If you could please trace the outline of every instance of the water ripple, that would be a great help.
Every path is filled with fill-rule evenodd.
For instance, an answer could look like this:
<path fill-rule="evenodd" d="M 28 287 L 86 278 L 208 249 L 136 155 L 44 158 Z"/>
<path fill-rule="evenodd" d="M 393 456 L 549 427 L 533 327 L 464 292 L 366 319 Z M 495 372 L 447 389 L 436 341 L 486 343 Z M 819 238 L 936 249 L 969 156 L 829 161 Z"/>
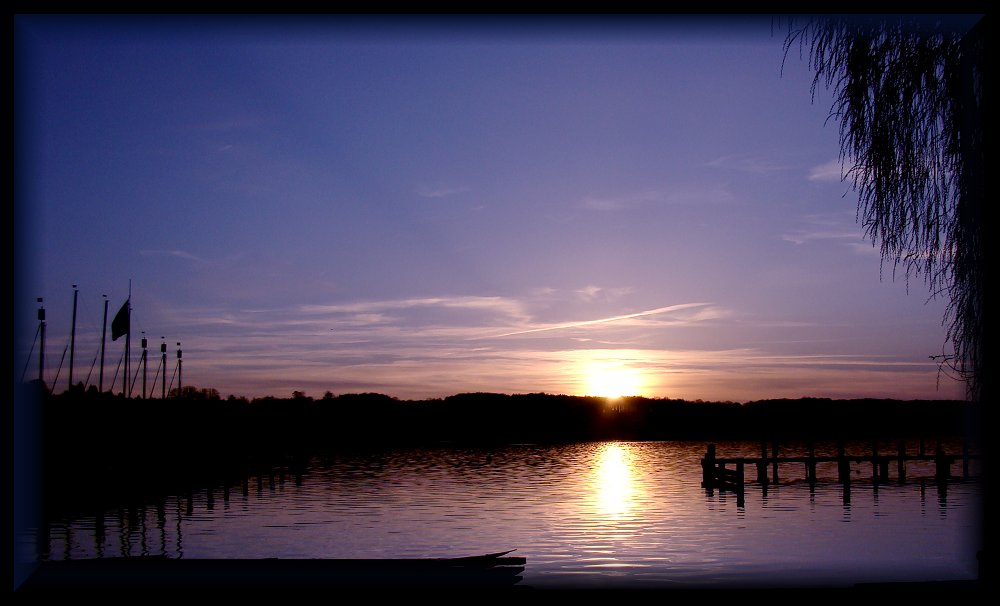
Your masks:
<path fill-rule="evenodd" d="M 910 577 L 974 578 L 981 487 L 976 482 L 955 482 L 944 488 L 921 477 L 923 470 L 913 466 L 905 483 L 881 485 L 859 476 L 847 492 L 836 480 L 836 467 L 818 467 L 819 481 L 813 485 L 803 481 L 801 467 L 780 468 L 781 483 L 764 487 L 749 481 L 742 505 L 733 494 L 702 489 L 699 464 L 706 444 L 694 442 L 596 442 L 554 446 L 524 445 L 485 449 L 408 449 L 313 459 L 298 482 L 277 483 L 272 489 L 267 478 L 249 478 L 242 486 L 178 496 L 141 508 L 55 521 L 31 542 L 43 559 L 94 558 L 147 553 L 196 558 L 263 557 L 447 557 L 516 548 L 528 561 L 524 582 L 541 587 L 563 585 L 606 586 L 620 584 L 671 586 L 726 581 L 768 582 L 785 574 L 800 581 L 811 575 L 848 579 L 872 577 L 872 571 L 906 571 Z M 720 452 L 757 456 L 760 444 L 719 444 Z M 817 453 L 832 451 L 832 445 L 815 445 Z M 805 449 L 806 445 L 789 445 L 787 453 Z"/>

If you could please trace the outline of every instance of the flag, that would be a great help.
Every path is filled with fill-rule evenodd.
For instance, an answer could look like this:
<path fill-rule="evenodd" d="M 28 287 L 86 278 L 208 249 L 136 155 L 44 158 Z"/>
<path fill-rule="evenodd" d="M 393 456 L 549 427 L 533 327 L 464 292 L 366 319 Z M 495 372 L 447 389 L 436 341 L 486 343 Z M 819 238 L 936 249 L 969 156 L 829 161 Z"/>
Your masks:
<path fill-rule="evenodd" d="M 120 337 L 128 333 L 130 328 L 129 307 L 130 301 L 126 299 L 126 301 L 117 313 L 112 322 L 112 341 L 116 340 Z"/>

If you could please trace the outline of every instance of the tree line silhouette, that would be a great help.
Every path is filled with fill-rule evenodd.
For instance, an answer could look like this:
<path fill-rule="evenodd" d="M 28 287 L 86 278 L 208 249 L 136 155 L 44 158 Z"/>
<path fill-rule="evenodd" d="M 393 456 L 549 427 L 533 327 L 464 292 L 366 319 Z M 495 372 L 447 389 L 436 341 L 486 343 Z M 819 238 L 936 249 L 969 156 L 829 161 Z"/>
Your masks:
<path fill-rule="evenodd" d="M 53 394 L 43 390 L 38 399 L 38 458 L 46 503 L 51 506 L 145 497 L 161 491 L 215 485 L 269 472 L 276 468 L 301 469 L 310 456 L 341 451 L 418 446 L 496 446 L 521 443 L 559 443 L 596 440 L 799 440 L 965 436 L 975 431 L 976 403 L 971 401 L 806 398 L 761 400 L 744 403 L 637 397 L 608 398 L 545 394 L 462 393 L 440 399 L 404 400 L 377 393 L 349 393 L 313 398 L 298 390 L 290 397 L 221 397 L 216 390 L 188 386 L 167 399 L 140 399 L 79 389 Z"/>

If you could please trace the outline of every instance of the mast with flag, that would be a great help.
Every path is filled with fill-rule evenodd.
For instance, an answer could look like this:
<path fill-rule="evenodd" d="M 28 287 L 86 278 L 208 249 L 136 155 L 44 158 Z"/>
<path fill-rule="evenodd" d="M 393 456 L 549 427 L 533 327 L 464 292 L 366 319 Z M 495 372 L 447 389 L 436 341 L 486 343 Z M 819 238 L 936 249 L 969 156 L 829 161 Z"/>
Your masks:
<path fill-rule="evenodd" d="M 99 391 L 103 394 L 103 379 L 104 373 L 105 353 L 107 326 L 108 307 L 109 303 L 106 293 L 103 297 L 104 308 L 100 355 L 101 357 L 101 362 L 99 376 Z"/>
<path fill-rule="evenodd" d="M 68 388 L 72 388 L 73 384 L 73 372 L 74 366 L 75 344 L 76 324 L 77 314 L 78 290 L 76 283 L 72 286 L 74 291 L 73 298 L 73 309 L 71 333 L 69 371 Z"/>
<path fill-rule="evenodd" d="M 131 287 L 131 280 L 129 286 L 129 296 L 124 303 L 115 316 L 112 322 L 112 340 L 115 341 L 122 336 L 126 336 L 125 347 L 125 368 L 123 384 L 123 395 L 130 396 L 129 383 L 130 327 L 130 309 Z"/>

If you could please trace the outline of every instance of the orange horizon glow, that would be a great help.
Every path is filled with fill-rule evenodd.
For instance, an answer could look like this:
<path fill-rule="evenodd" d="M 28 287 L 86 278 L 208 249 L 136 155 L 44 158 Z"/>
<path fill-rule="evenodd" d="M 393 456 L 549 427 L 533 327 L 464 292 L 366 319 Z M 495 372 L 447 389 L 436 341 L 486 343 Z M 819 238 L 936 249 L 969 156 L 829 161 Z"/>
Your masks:
<path fill-rule="evenodd" d="M 591 369 L 587 376 L 587 396 L 594 396 L 603 397 L 613 400 L 626 396 L 644 396 L 643 389 L 642 376 L 639 369 L 608 365 Z"/>

